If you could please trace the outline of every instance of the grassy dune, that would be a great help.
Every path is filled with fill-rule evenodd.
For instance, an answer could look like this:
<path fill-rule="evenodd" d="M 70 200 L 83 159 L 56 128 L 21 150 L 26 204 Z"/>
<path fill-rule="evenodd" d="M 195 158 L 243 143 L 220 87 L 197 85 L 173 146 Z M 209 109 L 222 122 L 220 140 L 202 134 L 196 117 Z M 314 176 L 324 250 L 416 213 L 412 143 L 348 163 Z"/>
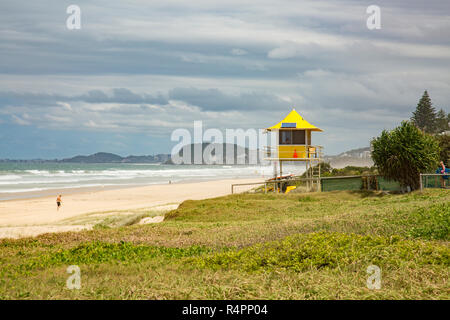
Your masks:
<path fill-rule="evenodd" d="M 168 213 L 163 223 L 151 225 L 133 225 L 72 233 L 47 234 L 34 238 L 0 241 L 0 298 L 72 299 L 76 298 L 97 299 L 450 299 L 450 289 L 448 282 L 450 259 L 450 192 L 443 190 L 428 190 L 404 195 L 390 195 L 368 192 L 328 192 L 313 194 L 241 194 L 199 201 L 186 201 L 179 208 Z M 378 265 L 382 271 L 382 286 L 380 290 L 367 289 L 366 282 L 368 275 L 366 270 L 369 265 Z M 78 265 L 81 270 L 81 290 L 66 289 L 67 270 L 68 265 Z"/>

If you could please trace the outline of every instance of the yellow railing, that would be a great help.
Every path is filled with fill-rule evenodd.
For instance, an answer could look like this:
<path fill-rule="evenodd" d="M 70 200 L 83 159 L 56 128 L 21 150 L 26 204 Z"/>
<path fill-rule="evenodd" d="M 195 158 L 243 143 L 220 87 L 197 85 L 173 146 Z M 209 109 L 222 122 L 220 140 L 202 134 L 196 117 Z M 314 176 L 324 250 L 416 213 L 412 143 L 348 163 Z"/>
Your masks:
<path fill-rule="evenodd" d="M 318 160 L 323 158 L 323 146 L 292 145 L 278 145 L 277 147 L 273 147 L 267 146 L 264 148 L 266 160 L 288 160 L 290 161 L 316 159 Z"/>

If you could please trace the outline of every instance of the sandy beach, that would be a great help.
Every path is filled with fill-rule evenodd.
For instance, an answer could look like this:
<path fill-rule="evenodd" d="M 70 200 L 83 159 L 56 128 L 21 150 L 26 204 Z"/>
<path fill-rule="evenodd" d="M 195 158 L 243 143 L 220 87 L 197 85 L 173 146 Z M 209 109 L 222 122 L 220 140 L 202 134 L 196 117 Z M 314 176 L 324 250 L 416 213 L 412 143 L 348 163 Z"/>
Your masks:
<path fill-rule="evenodd" d="M 56 208 L 56 196 L 47 196 L 38 198 L 0 201 L 0 238 L 18 238 L 28 236 L 33 236 L 49 232 L 75 231 L 93 228 L 90 223 L 78 223 L 83 216 L 95 214 L 100 217 L 106 217 L 114 213 L 119 213 L 124 215 L 134 213 L 138 210 L 159 211 L 163 212 L 175 208 L 182 202 L 189 199 L 195 200 L 221 196 L 231 194 L 231 183 L 248 183 L 261 182 L 261 179 L 246 179 L 230 180 L 221 180 L 201 182 L 157 185 L 110 190 L 88 191 L 70 194 L 66 195 L 62 194 L 63 206 L 58 212 Z M 235 192 L 244 192 L 255 186 L 239 186 Z"/>

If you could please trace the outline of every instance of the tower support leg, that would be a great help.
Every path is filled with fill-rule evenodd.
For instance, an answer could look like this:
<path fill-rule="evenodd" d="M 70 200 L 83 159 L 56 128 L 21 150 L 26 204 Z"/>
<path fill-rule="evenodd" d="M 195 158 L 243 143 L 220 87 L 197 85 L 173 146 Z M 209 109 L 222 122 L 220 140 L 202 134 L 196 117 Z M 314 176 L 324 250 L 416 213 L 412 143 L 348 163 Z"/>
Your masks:
<path fill-rule="evenodd" d="M 280 161 L 280 180 L 282 176 L 282 161 Z"/>
<path fill-rule="evenodd" d="M 306 179 L 307 177 L 306 184 L 306 191 L 309 192 L 310 186 L 310 182 L 309 177 L 310 179 L 309 166 L 307 161 L 306 163 Z"/>

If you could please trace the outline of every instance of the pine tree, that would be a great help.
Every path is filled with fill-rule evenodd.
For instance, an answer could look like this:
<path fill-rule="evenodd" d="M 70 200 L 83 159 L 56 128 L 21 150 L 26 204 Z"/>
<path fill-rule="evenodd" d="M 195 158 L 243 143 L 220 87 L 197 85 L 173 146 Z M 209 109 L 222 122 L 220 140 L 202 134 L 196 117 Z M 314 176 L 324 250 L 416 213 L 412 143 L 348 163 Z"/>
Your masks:
<path fill-rule="evenodd" d="M 441 133 L 449 130 L 449 115 L 447 115 L 443 109 L 440 109 L 436 115 L 436 133 Z"/>
<path fill-rule="evenodd" d="M 415 112 L 413 112 L 413 116 L 411 119 L 415 126 L 423 131 L 429 133 L 434 133 L 436 129 L 435 125 L 436 119 L 436 111 L 432 105 L 431 100 L 426 90 L 423 95 L 418 104 Z"/>

